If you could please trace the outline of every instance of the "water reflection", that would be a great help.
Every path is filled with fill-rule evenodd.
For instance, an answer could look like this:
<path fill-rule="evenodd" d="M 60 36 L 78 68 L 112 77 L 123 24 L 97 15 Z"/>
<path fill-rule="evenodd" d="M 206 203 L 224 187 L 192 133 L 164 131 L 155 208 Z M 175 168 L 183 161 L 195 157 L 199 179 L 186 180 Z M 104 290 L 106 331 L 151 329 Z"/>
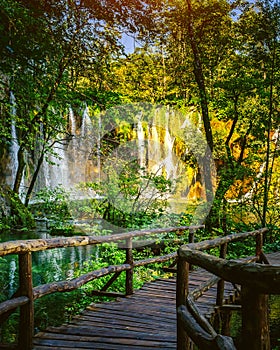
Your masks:
<path fill-rule="evenodd" d="M 83 266 L 84 262 L 98 258 L 98 246 L 82 246 L 80 247 L 71 247 L 47 250 L 38 252 L 32 252 L 33 285 L 36 286 L 42 284 L 75 278 L 78 270 Z M 17 255 L 9 255 L 2 258 L 0 282 L 0 286 L 1 300 L 9 298 L 14 294 L 18 287 L 18 259 Z M 46 230 L 42 230 L 43 226 L 39 224 L 36 231 L 25 233 L 21 233 L 13 232 L 0 235 L 0 242 L 15 240 L 34 239 L 44 239 L 53 238 Z"/>

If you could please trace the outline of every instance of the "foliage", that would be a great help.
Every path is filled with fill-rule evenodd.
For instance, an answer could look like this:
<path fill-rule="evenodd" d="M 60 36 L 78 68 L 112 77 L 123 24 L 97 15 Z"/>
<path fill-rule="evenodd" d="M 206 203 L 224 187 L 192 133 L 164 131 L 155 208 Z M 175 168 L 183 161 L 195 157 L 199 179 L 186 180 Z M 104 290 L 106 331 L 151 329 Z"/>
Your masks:
<path fill-rule="evenodd" d="M 22 203 L 18 195 L 11 190 L 8 186 L 2 186 L 0 189 L 0 200 L 1 204 L 0 223 L 0 231 L 6 231 L 12 229 L 33 228 L 35 224 L 33 217 L 27 209 Z"/>
<path fill-rule="evenodd" d="M 4 258 L 0 257 L 0 265 L 2 273 L 1 272 L 0 283 L 0 302 L 1 302 L 5 300 L 9 297 L 9 287 L 8 283 L 9 279 L 8 272 L 8 262 Z"/>
<path fill-rule="evenodd" d="M 119 158 L 117 159 L 112 157 L 107 159 L 106 166 L 104 170 L 106 177 L 99 182 L 81 184 L 80 188 L 92 189 L 101 198 L 91 203 L 95 206 L 94 210 L 102 216 L 102 218 L 116 225 L 123 227 L 139 227 L 150 223 L 164 212 L 167 204 L 166 200 L 172 189 L 172 182 L 166 179 L 163 175 L 159 175 L 149 172 L 145 168 L 141 168 L 137 161 L 127 162 Z"/>
<path fill-rule="evenodd" d="M 272 150 L 277 161 L 276 146 L 269 144 L 269 136 L 277 127 L 277 99 L 279 87 L 277 62 L 278 58 L 279 8 L 277 4 L 265 1 L 247 2 L 230 2 L 225 0 L 195 2 L 191 1 L 133 1 L 133 8 L 126 0 L 120 9 L 118 2 L 91 3 L 65 2 L 60 0 L 56 7 L 52 1 L 40 3 L 21 1 L 16 3 L 5 0 L 1 10 L 1 34 L 0 47 L 3 53 L 0 65 L 1 73 L 4 77 L 1 93 L 3 104 L 1 108 L 1 157 L 5 158 L 11 142 L 10 130 L 12 122 L 16 123 L 19 146 L 19 165 L 13 191 L 19 192 L 19 186 L 25 168 L 32 175 L 25 201 L 27 206 L 44 158 L 51 153 L 56 142 L 64 142 L 69 136 L 68 109 L 70 105 L 77 111 L 86 102 L 95 110 L 105 110 L 116 103 L 139 101 L 176 105 L 187 110 L 194 109 L 201 112 L 202 117 L 197 123 L 202 125 L 210 147 L 218 164 L 218 185 L 212 215 L 212 225 L 221 227 L 220 213 L 223 201 L 239 191 L 238 196 L 246 194 L 250 186 L 258 176 L 258 170 L 265 161 L 266 165 L 263 178 L 254 196 L 257 200 L 252 203 L 257 219 L 270 223 L 271 217 L 268 207 L 273 208 L 273 198 L 267 198 L 267 192 L 272 191 L 268 173 L 277 173 L 277 169 L 273 169 Z M 121 29 L 134 34 L 136 49 L 127 55 L 120 55 L 122 48 L 120 43 Z M 16 109 L 11 100 L 11 90 L 15 97 Z M 240 183 L 246 184 L 240 192 Z"/>
<path fill-rule="evenodd" d="M 53 189 L 45 188 L 37 192 L 35 198 L 35 204 L 32 205 L 32 212 L 36 218 L 44 218 L 48 220 L 47 226 L 52 234 L 60 234 L 64 233 L 66 235 L 73 232 L 73 226 L 71 223 L 72 218 L 69 209 L 69 194 L 63 187 L 59 186 Z"/>

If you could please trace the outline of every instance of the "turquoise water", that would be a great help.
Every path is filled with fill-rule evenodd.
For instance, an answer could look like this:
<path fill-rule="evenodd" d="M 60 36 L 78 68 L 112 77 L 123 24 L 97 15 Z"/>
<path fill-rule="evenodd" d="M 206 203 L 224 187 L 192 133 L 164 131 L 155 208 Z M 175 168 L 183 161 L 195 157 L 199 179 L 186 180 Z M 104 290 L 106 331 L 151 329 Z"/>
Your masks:
<path fill-rule="evenodd" d="M 98 246 L 82 246 L 80 247 L 73 247 L 54 249 L 37 252 L 32 253 L 33 286 L 35 286 L 56 281 L 70 279 L 74 277 L 76 272 L 83 266 L 84 262 L 98 257 Z M 5 299 L 11 297 L 18 287 L 18 255 L 8 255 L 0 259 L 0 266 L 1 270 L 0 281 L 0 301 Z M 44 224 L 38 224 L 36 231 L 25 233 L 8 233 L 0 235 L 0 242 L 10 241 L 13 240 L 35 239 L 44 238 L 42 239 L 54 238 L 47 232 Z"/>

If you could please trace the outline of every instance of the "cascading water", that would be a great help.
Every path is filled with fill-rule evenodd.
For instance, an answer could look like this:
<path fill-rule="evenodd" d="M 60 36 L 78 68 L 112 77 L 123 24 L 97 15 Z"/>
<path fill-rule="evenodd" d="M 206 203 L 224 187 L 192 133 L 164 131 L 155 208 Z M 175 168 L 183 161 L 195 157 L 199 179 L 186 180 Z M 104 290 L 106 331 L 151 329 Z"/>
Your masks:
<path fill-rule="evenodd" d="M 104 161 L 101 148 L 102 144 L 103 130 L 106 126 L 106 120 L 103 115 L 91 120 L 89 108 L 85 106 L 79 126 L 76 118 L 72 109 L 69 109 L 68 120 L 68 129 L 71 137 L 60 143 L 56 143 L 53 149 L 57 156 L 49 155 L 49 162 L 45 161 L 42 167 L 42 174 L 43 181 L 40 180 L 40 188 L 45 187 L 54 188 L 59 185 L 67 189 L 72 191 L 72 198 L 80 198 L 85 195 L 91 197 L 96 194 L 90 193 L 84 194 L 82 190 L 76 188 L 78 184 L 90 181 L 102 181 L 102 165 Z M 169 111 L 162 112 L 159 108 L 147 121 L 142 112 L 135 116 L 136 122 L 136 137 L 134 141 L 136 149 L 136 155 L 140 166 L 157 175 L 164 175 L 168 179 L 175 180 L 177 176 L 178 164 L 178 158 L 174 151 L 174 143 L 175 137 L 171 135 L 170 128 L 174 123 L 173 118 Z"/>
<path fill-rule="evenodd" d="M 154 174 L 161 175 L 162 173 L 162 166 L 161 162 L 159 162 L 161 155 L 161 146 L 157 128 L 158 127 L 154 124 L 153 123 L 149 129 L 148 150 L 149 167 Z"/>
<path fill-rule="evenodd" d="M 137 137 L 138 157 L 139 165 L 144 168 L 146 168 L 154 174 L 159 175 L 164 171 L 167 179 L 174 179 L 176 176 L 176 160 L 175 160 L 173 147 L 175 138 L 171 137 L 168 124 L 168 117 L 166 117 L 166 122 L 164 128 L 160 125 L 157 125 L 155 120 L 148 128 L 148 136 L 146 138 L 143 127 L 142 122 L 139 118 L 137 125 Z M 160 142 L 159 131 L 164 132 L 163 143 Z"/>
<path fill-rule="evenodd" d="M 10 92 L 11 115 L 12 119 L 11 120 L 11 136 L 10 157 L 10 165 L 11 175 L 10 180 L 7 181 L 8 185 L 12 186 L 13 187 L 15 181 L 19 163 L 18 162 L 18 152 L 20 147 L 19 144 L 16 129 L 16 122 L 15 120 L 17 111 L 16 108 L 16 99 L 13 93 L 14 92 Z M 22 200 L 23 197 L 24 189 L 24 171 L 23 174 L 19 190 L 19 196 Z"/>
<path fill-rule="evenodd" d="M 11 179 L 9 185 L 12 186 L 13 186 L 15 180 L 18 167 L 18 156 L 19 146 L 17 138 L 15 121 L 16 120 L 12 119 L 11 124 L 11 140 L 12 138 L 10 149 L 10 154 L 11 162 L 10 160 L 11 166 Z"/>
<path fill-rule="evenodd" d="M 16 286 L 15 283 L 16 264 L 16 263 L 15 259 L 12 259 L 10 262 L 9 279 L 9 295 L 12 296 L 14 294 Z"/>
<path fill-rule="evenodd" d="M 82 183 L 92 181 L 102 181 L 102 165 L 104 162 L 104 156 L 101 151 L 104 134 L 103 127 L 106 131 L 106 113 L 92 120 L 90 116 L 90 110 L 86 105 L 81 117 L 76 117 L 72 108 L 69 108 L 68 117 L 68 135 L 61 135 L 62 142 L 56 142 L 53 148 L 54 154 L 49 154 L 42 165 L 35 191 L 37 191 L 45 187 L 52 188 L 59 186 L 71 191 L 72 198 L 80 199 L 85 196 L 93 198 L 96 195 L 94 191 L 86 193 L 75 185 Z M 136 148 L 136 155 L 140 166 L 157 175 L 164 175 L 167 179 L 176 180 L 180 171 L 179 159 L 174 150 L 175 135 L 189 122 L 188 118 L 177 120 L 168 109 L 157 108 L 147 117 L 143 111 L 135 115 L 134 123 L 136 123 L 134 144 Z M 12 124 L 13 139 L 14 141 L 11 147 L 11 152 L 15 155 L 18 149 L 15 126 L 16 125 Z M 17 158 L 13 156 L 13 169 L 16 169 Z M 12 106 L 15 107 L 15 99 L 11 93 Z M 182 193 L 186 192 L 183 188 Z M 191 184 L 189 183 L 185 188 Z"/>
<path fill-rule="evenodd" d="M 175 179 L 176 171 L 176 164 L 174 164 L 174 156 L 173 149 L 174 139 L 176 138 L 172 138 L 169 131 L 168 124 L 166 125 L 164 141 L 165 157 L 163 161 L 164 166 L 166 173 L 166 178 L 169 179 Z"/>
<path fill-rule="evenodd" d="M 145 137 L 144 130 L 143 128 L 141 119 L 139 118 L 137 125 L 137 132 L 138 154 L 138 158 L 139 164 L 141 168 L 145 168 L 146 162 L 146 152 Z"/>
<path fill-rule="evenodd" d="M 72 138 L 76 139 L 76 130 L 77 132 L 76 120 L 75 118 L 73 109 L 70 106 L 69 111 L 69 118 L 70 130 Z"/>
<path fill-rule="evenodd" d="M 100 182 L 101 178 L 101 154 L 102 152 L 101 147 L 102 129 L 102 120 L 100 116 L 98 119 L 98 130 L 97 147 L 97 167 L 98 179 Z"/>
<path fill-rule="evenodd" d="M 87 107 L 86 107 L 82 117 L 81 129 L 78 131 L 75 117 L 72 108 L 69 109 L 69 124 L 70 138 L 66 140 L 65 136 L 61 136 L 62 140 L 55 143 L 53 150 L 54 154 L 50 154 L 47 160 L 44 161 L 42 168 L 42 179 L 38 187 L 41 188 L 46 187 L 53 188 L 60 186 L 68 190 L 74 190 L 75 185 L 86 180 L 86 168 L 89 155 L 91 151 L 90 146 L 91 148 L 90 136 L 92 132 L 92 124 L 89 116 Z"/>
<path fill-rule="evenodd" d="M 92 133 L 93 129 L 92 124 L 92 122 L 89 115 L 89 111 L 87 106 L 85 106 L 85 107 L 82 118 L 81 133 L 81 138 L 84 138 Z"/>

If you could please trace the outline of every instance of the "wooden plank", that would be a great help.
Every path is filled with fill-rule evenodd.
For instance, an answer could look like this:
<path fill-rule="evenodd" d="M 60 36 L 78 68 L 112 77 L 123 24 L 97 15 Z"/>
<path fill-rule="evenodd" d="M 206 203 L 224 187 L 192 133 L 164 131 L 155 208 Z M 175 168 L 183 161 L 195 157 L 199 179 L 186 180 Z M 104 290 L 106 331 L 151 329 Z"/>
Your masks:
<path fill-rule="evenodd" d="M 161 322 L 158 320 L 159 316 L 157 315 L 151 315 L 148 320 L 147 317 L 143 317 L 144 314 L 140 313 L 141 312 L 136 312 L 133 310 L 127 313 L 123 312 L 122 313 L 114 312 L 110 313 L 110 310 L 107 314 L 110 318 L 117 317 L 123 320 L 132 321 L 137 321 L 137 318 L 141 320 L 141 322 L 149 323 L 153 324 L 153 321 L 156 321 Z M 104 318 L 106 316 L 106 312 L 107 311 L 103 310 L 105 312 L 92 312 L 91 314 L 90 310 L 86 315 L 87 316 L 91 316 L 98 319 L 100 316 L 100 318 Z M 174 311 L 174 315 L 169 317 L 165 317 L 160 313 L 158 314 L 162 316 L 162 320 L 165 320 L 165 322 L 170 322 L 175 320 L 176 318 L 175 312 Z"/>
<path fill-rule="evenodd" d="M 127 329 L 120 330 L 116 330 L 112 329 L 108 335 L 107 331 L 99 328 L 94 330 L 94 334 L 92 331 L 92 328 L 88 326 L 84 326 L 76 325 L 71 324 L 71 325 L 57 327 L 48 329 L 49 333 L 58 333 L 66 335 L 77 335 L 81 337 L 84 336 L 89 336 L 94 339 L 103 337 L 104 338 L 118 338 L 135 339 L 133 338 L 150 341 L 148 340 L 157 341 L 175 341 L 175 334 L 172 336 L 168 336 L 161 332 L 161 334 L 155 334 L 148 332 L 135 331 L 125 330 Z"/>
<path fill-rule="evenodd" d="M 175 336 L 171 339 L 166 337 L 161 338 L 150 338 L 148 334 L 145 333 L 138 333 L 137 336 L 138 338 L 134 338 L 130 332 L 115 332 L 102 334 L 102 332 L 98 332 L 89 336 L 86 334 L 89 334 L 86 327 L 82 328 L 73 329 L 65 328 L 63 331 L 59 326 L 56 333 L 40 336 L 40 338 L 34 338 L 34 343 L 37 344 L 48 345 L 50 346 L 59 344 L 64 346 L 68 344 L 68 346 L 71 344 L 78 347 L 87 343 L 91 344 L 93 346 L 97 343 L 117 344 L 130 345 L 146 346 L 155 347 L 167 347 L 172 344 L 176 344 Z M 84 344 L 79 345 L 79 341 Z M 73 340 L 75 340 L 75 344 L 73 344 Z M 142 335 L 140 340 L 140 334 Z"/>
<path fill-rule="evenodd" d="M 77 322 L 73 321 L 69 324 L 74 324 L 72 325 L 78 324 L 82 326 L 87 325 L 91 327 L 94 327 L 101 328 L 104 330 L 111 330 L 112 328 L 117 329 L 136 330 L 134 331 L 141 330 L 146 330 L 150 332 L 151 333 L 158 333 L 163 330 L 162 326 L 155 326 L 151 327 L 151 325 L 141 323 L 141 324 L 133 322 L 130 324 L 121 320 L 116 320 L 116 322 L 113 322 L 109 323 L 108 320 L 104 320 L 104 322 L 95 320 L 92 321 L 90 318 L 86 317 L 82 317 L 76 321 Z M 175 326 L 175 324 L 167 328 L 166 326 L 164 329 L 164 333 L 167 334 L 174 334 Z"/>
<path fill-rule="evenodd" d="M 90 312 L 91 311 L 102 312 L 108 312 L 109 314 L 124 315 L 132 316 L 131 312 L 132 310 L 136 313 L 149 315 L 161 314 L 165 312 L 167 314 L 173 314 L 174 316 L 174 305 L 161 307 L 157 306 L 152 306 L 154 307 L 149 308 L 149 304 L 145 305 L 142 304 L 140 305 L 136 303 L 133 303 L 129 304 L 123 304 L 118 306 L 117 309 L 114 305 L 111 309 L 106 304 L 105 306 L 101 305 L 98 307 L 93 308 L 95 309 L 86 309 Z M 129 307 L 126 311 L 125 305 L 129 306 Z M 82 314 L 89 314 L 87 311 Z M 135 315 L 133 312 L 133 316 Z"/>
<path fill-rule="evenodd" d="M 176 302 L 175 298 L 176 288 L 176 279 L 160 279 L 146 284 L 132 295 L 116 301 L 90 305 L 80 316 L 76 316 L 69 324 L 59 327 L 52 327 L 45 332 L 37 335 L 34 339 L 34 350 L 51 350 L 90 349 L 133 350 L 176 349 Z M 213 286 L 196 301 L 196 306 L 207 319 L 212 319 L 215 312 L 215 304 L 217 287 Z M 190 273 L 189 287 L 192 291 L 214 275 L 198 268 Z M 231 300 L 236 294 L 232 283 L 225 282 L 225 299 Z"/>

